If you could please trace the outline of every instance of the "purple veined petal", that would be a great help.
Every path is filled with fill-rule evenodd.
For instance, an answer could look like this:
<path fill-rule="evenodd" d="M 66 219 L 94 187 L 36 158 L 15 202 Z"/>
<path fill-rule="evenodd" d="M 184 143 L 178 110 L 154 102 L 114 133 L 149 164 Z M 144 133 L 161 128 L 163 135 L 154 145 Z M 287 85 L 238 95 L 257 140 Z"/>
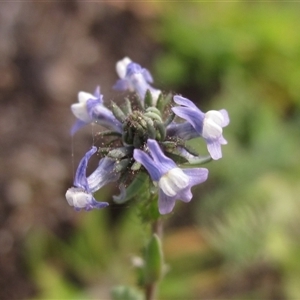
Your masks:
<path fill-rule="evenodd" d="M 194 109 L 199 110 L 197 106 L 190 100 L 184 97 L 177 95 L 176 94 L 173 98 L 174 102 L 179 105 L 185 106 L 189 108 L 193 108 Z"/>
<path fill-rule="evenodd" d="M 147 89 L 149 89 L 150 91 L 151 88 L 147 82 L 145 80 L 142 74 L 140 73 L 133 73 L 135 74 L 131 74 L 129 78 L 128 76 L 128 79 L 130 83 L 131 88 L 136 92 L 141 100 L 143 100 L 145 96 Z"/>
<path fill-rule="evenodd" d="M 223 119 L 222 126 L 222 127 L 226 127 L 230 122 L 229 116 L 227 110 L 223 109 L 222 109 L 218 111 L 222 114 L 224 121 Z"/>
<path fill-rule="evenodd" d="M 74 186 L 77 187 L 81 188 L 87 191 L 87 192 L 91 192 L 90 191 L 86 176 L 86 171 L 88 162 L 92 155 L 97 152 L 97 147 L 93 146 L 84 156 L 81 160 L 78 166 L 75 176 L 74 182 Z"/>
<path fill-rule="evenodd" d="M 98 100 L 92 100 L 92 99 L 87 101 L 87 110 L 91 119 L 96 123 L 103 126 L 121 133 L 122 131 L 122 124 L 118 121 L 110 110 L 104 106 L 105 105 L 100 104 Z"/>
<path fill-rule="evenodd" d="M 227 140 L 222 136 L 220 137 L 219 138 L 219 143 L 223 145 L 224 145 L 228 144 Z"/>
<path fill-rule="evenodd" d="M 130 90 L 130 86 L 128 82 L 128 80 L 124 79 L 121 79 L 117 80 L 117 81 L 113 87 L 113 89 L 121 91 Z"/>
<path fill-rule="evenodd" d="M 93 193 L 95 192 L 108 183 L 113 182 L 118 180 L 120 176 L 120 174 L 115 172 L 114 170 L 116 162 L 115 160 L 108 157 L 103 157 L 100 161 L 97 168 L 96 169 L 91 175 L 87 177 L 87 183 L 89 187 L 89 191 Z"/>
<path fill-rule="evenodd" d="M 153 100 L 153 104 L 155 105 L 158 98 L 162 91 L 156 89 L 148 84 L 153 82 L 153 79 L 150 73 L 147 69 L 143 68 L 138 64 L 134 62 L 127 58 L 125 58 L 118 62 L 116 68 L 118 74 L 121 79 L 117 81 L 113 88 L 117 90 L 128 90 L 132 92 L 136 92 L 141 101 L 143 101 L 145 97 L 147 89 L 151 92 Z M 126 68 L 126 75 L 125 73 Z"/>
<path fill-rule="evenodd" d="M 209 171 L 205 168 L 187 168 L 181 170 L 187 175 L 188 175 L 190 182 L 189 181 L 189 186 L 191 187 L 198 184 L 205 182 L 207 180 Z"/>
<path fill-rule="evenodd" d="M 164 155 L 164 154 L 156 140 L 150 139 L 147 140 L 147 145 L 150 151 L 150 154 L 153 159 L 153 160 L 157 167 L 160 171 L 161 175 L 165 173 L 176 166 L 175 162 L 171 159 Z"/>
<path fill-rule="evenodd" d="M 176 106 L 178 107 L 173 107 L 172 110 L 176 115 L 184 119 L 190 123 L 198 133 L 200 135 L 202 134 L 203 126 L 203 122 L 205 115 L 206 114 L 202 113 L 198 108 L 197 110 L 193 108 L 184 107 Z"/>
<path fill-rule="evenodd" d="M 178 194 L 176 196 L 176 200 L 179 200 L 186 203 L 190 202 L 193 196 L 191 191 L 191 187 L 189 186 L 185 188 L 178 192 Z"/>
<path fill-rule="evenodd" d="M 167 196 L 160 188 L 159 193 L 159 199 L 158 201 L 159 213 L 163 215 L 166 214 L 170 213 L 173 209 L 175 205 L 175 197 L 171 197 Z"/>
<path fill-rule="evenodd" d="M 177 137 L 185 140 L 189 140 L 194 138 L 199 137 L 199 134 L 189 122 L 177 123 L 173 122 L 167 126 L 167 136 L 172 137 Z"/>
<path fill-rule="evenodd" d="M 106 207 L 109 206 L 109 203 L 105 202 L 99 202 L 93 197 L 90 203 L 88 203 L 88 204 L 85 208 L 86 211 L 89 211 L 95 209 L 101 209 Z"/>
<path fill-rule="evenodd" d="M 148 70 L 144 68 L 142 71 L 142 74 L 144 78 L 146 81 L 146 82 L 151 83 L 153 83 L 153 78 L 151 74 Z"/>
<path fill-rule="evenodd" d="M 98 86 L 95 88 L 94 95 L 97 99 L 98 99 L 101 104 L 103 103 L 103 97 L 100 90 L 100 86 Z"/>
<path fill-rule="evenodd" d="M 94 95 L 91 94 L 83 91 L 78 92 L 78 103 L 75 103 L 71 105 L 71 110 L 75 116 L 78 120 L 73 126 L 71 130 L 71 135 L 74 135 L 77 130 L 78 130 L 85 125 L 93 122 L 93 120 L 88 111 L 88 107 L 87 106 L 89 101 L 93 101 L 94 105 L 102 106 L 103 101 L 102 99 L 103 97 L 100 92 L 100 86 L 97 86 L 95 90 Z"/>
<path fill-rule="evenodd" d="M 135 148 L 133 156 L 135 160 L 143 165 L 147 170 L 151 177 L 153 181 L 158 181 L 162 175 L 156 164 L 154 162 L 150 157 L 150 156 L 143 151 Z"/>
<path fill-rule="evenodd" d="M 161 92 L 160 90 L 154 89 L 151 85 L 150 87 L 149 83 L 153 82 L 152 76 L 151 75 L 149 71 L 143 68 L 139 65 L 133 62 L 128 65 L 127 70 L 126 79 L 128 80 L 128 84 L 131 90 L 133 90 L 138 94 L 139 98 L 143 101 L 145 97 L 147 90 L 151 92 L 154 102 L 156 102 Z"/>
<path fill-rule="evenodd" d="M 210 154 L 212 158 L 212 159 L 217 160 L 221 158 L 222 158 L 222 154 L 221 145 L 218 139 L 213 141 L 207 141 L 207 147 L 208 151 Z"/>
<path fill-rule="evenodd" d="M 72 137 L 79 129 L 80 129 L 86 125 L 87 125 L 87 123 L 81 120 L 77 120 L 73 126 L 72 127 L 70 132 Z"/>
<path fill-rule="evenodd" d="M 130 77 L 135 74 L 139 74 L 143 75 L 142 74 L 143 69 L 139 64 L 132 62 L 128 64 L 127 67 L 126 73 L 126 77 Z"/>

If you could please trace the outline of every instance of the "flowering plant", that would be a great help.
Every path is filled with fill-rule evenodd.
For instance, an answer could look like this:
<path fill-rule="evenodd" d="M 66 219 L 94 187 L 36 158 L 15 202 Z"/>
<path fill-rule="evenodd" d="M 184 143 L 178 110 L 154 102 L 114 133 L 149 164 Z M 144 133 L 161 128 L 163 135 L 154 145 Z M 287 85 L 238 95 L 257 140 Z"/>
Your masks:
<path fill-rule="evenodd" d="M 177 199 L 188 203 L 192 198 L 191 188 L 207 180 L 209 170 L 198 166 L 212 160 L 219 160 L 222 156 L 221 145 L 227 143 L 222 134 L 223 128 L 229 124 L 229 118 L 226 110 L 212 110 L 205 113 L 198 109 L 192 101 L 179 95 L 164 94 L 159 90 L 152 87 L 153 79 L 149 71 L 126 57 L 116 63 L 116 71 L 120 78 L 113 87 L 117 90 L 134 92 L 135 96 L 132 100 L 126 97 L 120 105 L 113 103 L 109 107 L 105 104 L 99 86 L 93 94 L 85 92 L 78 92 L 78 103 L 72 104 L 71 109 L 77 120 L 71 131 L 72 136 L 83 126 L 93 123 L 105 128 L 97 134 L 102 140 L 103 148 L 94 146 L 84 155 L 79 164 L 75 176 L 73 186 L 67 190 L 66 197 L 68 204 L 78 211 L 82 209 L 88 210 L 105 208 L 110 204 L 106 202 L 98 202 L 93 195 L 98 189 L 111 182 L 117 182 L 121 193 L 113 198 L 114 202 L 121 203 L 134 199 L 139 206 L 144 220 L 154 224 L 153 234 L 148 245 L 142 268 L 141 284 L 145 289 L 146 300 L 153 299 L 157 281 L 161 278 L 163 271 L 163 262 L 160 241 L 161 215 L 169 214 L 174 208 Z M 188 146 L 186 142 L 194 137 L 202 137 L 206 142 L 209 155 L 201 156 Z M 89 159 L 96 154 L 101 158 L 97 167 L 88 177 L 86 172 Z M 114 292 L 119 293 L 115 298 L 122 299 L 118 295 L 126 292 L 119 289 Z"/>

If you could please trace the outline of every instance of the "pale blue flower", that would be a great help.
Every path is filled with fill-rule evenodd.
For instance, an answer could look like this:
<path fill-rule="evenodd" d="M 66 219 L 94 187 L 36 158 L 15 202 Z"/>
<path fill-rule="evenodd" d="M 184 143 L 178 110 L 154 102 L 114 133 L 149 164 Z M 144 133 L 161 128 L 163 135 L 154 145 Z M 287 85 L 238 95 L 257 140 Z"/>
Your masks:
<path fill-rule="evenodd" d="M 222 128 L 228 125 L 230 121 L 229 119 L 228 112 L 224 109 L 218 111 L 214 110 L 211 110 L 205 113 L 198 109 L 194 103 L 188 99 L 177 95 L 173 99 L 176 104 L 181 105 L 172 108 L 173 112 L 178 116 L 186 120 L 193 128 L 198 134 L 204 138 L 207 144 L 207 148 L 211 156 L 214 160 L 220 159 L 222 156 L 221 145 L 227 143 L 222 134 L 224 130 Z M 183 134 L 183 130 L 181 133 L 179 130 L 179 134 Z M 191 132 L 191 135 L 194 135 L 194 132 Z M 184 127 L 184 128 L 186 132 L 186 127 Z M 180 125 L 183 126 L 188 126 L 186 125 Z"/>
<path fill-rule="evenodd" d="M 155 184 L 159 187 L 159 212 L 162 214 L 170 213 L 174 208 L 176 199 L 185 202 L 189 202 L 192 198 L 191 187 L 205 181 L 208 176 L 208 170 L 204 168 L 183 169 L 179 168 L 173 160 L 165 156 L 157 141 L 148 139 L 147 143 L 148 149 L 147 153 L 141 150 L 137 149 L 134 150 L 134 159 L 143 165 L 147 170 Z"/>
<path fill-rule="evenodd" d="M 100 87 L 97 87 L 93 95 L 89 93 L 82 91 L 78 93 L 78 103 L 72 104 L 71 109 L 73 113 L 78 120 L 74 125 L 71 130 L 71 134 L 74 135 L 76 131 L 85 125 L 92 123 L 95 123 L 117 132 L 122 132 L 122 124 L 118 121 L 110 110 L 104 106 L 103 101 L 103 96 L 100 92 Z"/>
<path fill-rule="evenodd" d="M 93 197 L 93 193 L 95 192 L 108 183 L 113 182 L 119 179 L 119 174 L 114 171 L 116 161 L 108 157 L 106 157 L 101 159 L 97 168 L 90 176 L 86 177 L 86 171 L 88 162 L 92 155 L 97 152 L 97 147 L 93 146 L 84 156 L 81 160 L 78 166 L 75 176 L 74 183 L 74 187 L 68 189 L 66 193 L 66 197 L 68 204 L 78 210 L 84 209 L 88 211 L 94 209 L 98 209 L 103 208 L 109 205 L 107 202 L 99 202 Z"/>
<path fill-rule="evenodd" d="M 153 83 L 153 79 L 150 73 L 147 69 L 143 68 L 138 64 L 133 62 L 127 57 L 120 61 L 116 64 L 116 69 L 118 74 L 120 78 L 113 87 L 114 89 L 123 91 L 128 90 L 132 92 L 136 92 L 142 102 L 144 99 L 148 89 L 151 93 L 154 106 L 158 98 L 161 93 L 161 91 L 152 87 L 150 84 Z"/>

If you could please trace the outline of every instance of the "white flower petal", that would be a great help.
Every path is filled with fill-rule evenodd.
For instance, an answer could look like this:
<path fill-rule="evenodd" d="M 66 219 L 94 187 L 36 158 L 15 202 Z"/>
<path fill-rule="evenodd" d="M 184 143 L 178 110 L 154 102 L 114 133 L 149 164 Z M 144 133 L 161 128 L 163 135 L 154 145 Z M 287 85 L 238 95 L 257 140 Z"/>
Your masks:
<path fill-rule="evenodd" d="M 218 111 L 215 111 L 211 110 L 213 111 L 208 111 L 205 115 L 205 117 L 203 123 L 203 132 L 202 134 L 203 138 L 208 139 L 215 139 L 219 138 L 222 134 L 223 130 L 222 131 L 222 126 L 224 119 L 222 114 Z"/>
<path fill-rule="evenodd" d="M 171 197 L 176 195 L 179 191 L 187 187 L 189 183 L 189 179 L 187 175 L 179 168 L 173 168 L 161 177 L 159 181 L 159 186 L 166 195 Z"/>
<path fill-rule="evenodd" d="M 92 122 L 92 120 L 89 115 L 87 111 L 86 103 L 80 102 L 82 103 L 76 103 L 71 105 L 71 109 L 76 118 L 78 118 L 80 120 L 86 122 L 84 123 L 88 123 Z"/>
<path fill-rule="evenodd" d="M 154 107 L 155 106 L 156 106 L 157 101 L 161 93 L 161 90 L 155 89 L 154 88 L 150 90 L 152 97 Z"/>
<path fill-rule="evenodd" d="M 116 63 L 116 71 L 118 75 L 121 79 L 124 79 L 125 78 L 128 64 L 131 63 L 131 59 L 127 57 L 124 57 L 124 58 Z"/>
<path fill-rule="evenodd" d="M 85 208 L 91 201 L 93 197 L 92 195 L 85 192 L 81 189 L 72 187 L 73 188 L 68 189 L 65 195 L 68 203 L 69 205 L 74 207 L 77 208 Z"/>
<path fill-rule="evenodd" d="M 98 99 L 95 96 L 89 93 L 82 91 L 81 90 L 78 94 L 78 99 L 79 103 L 84 103 L 84 104 L 90 99 Z"/>

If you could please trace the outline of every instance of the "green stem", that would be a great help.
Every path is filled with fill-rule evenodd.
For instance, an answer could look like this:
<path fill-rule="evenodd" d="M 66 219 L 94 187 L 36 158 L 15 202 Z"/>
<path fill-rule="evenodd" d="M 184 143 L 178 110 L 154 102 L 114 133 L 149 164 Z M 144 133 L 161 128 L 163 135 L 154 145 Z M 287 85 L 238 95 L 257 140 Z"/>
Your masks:
<path fill-rule="evenodd" d="M 162 239 L 163 231 L 163 224 L 162 219 L 158 219 L 152 223 L 152 234 L 157 234 L 157 236 L 161 239 Z"/>

